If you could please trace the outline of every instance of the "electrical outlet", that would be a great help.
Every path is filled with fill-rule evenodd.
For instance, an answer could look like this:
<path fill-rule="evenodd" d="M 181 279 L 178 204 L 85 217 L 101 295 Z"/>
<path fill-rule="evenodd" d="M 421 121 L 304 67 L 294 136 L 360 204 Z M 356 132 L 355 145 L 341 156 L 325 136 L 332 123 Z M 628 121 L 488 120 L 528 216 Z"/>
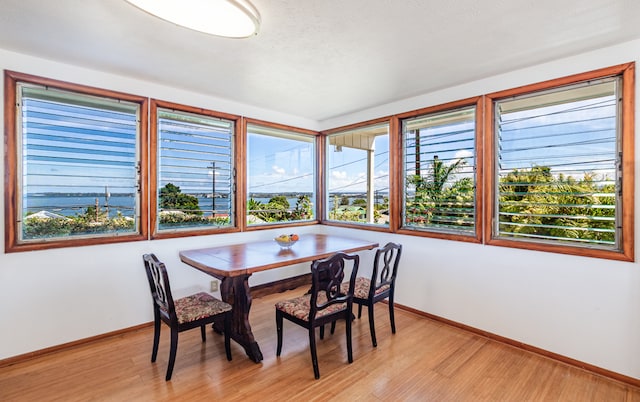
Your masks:
<path fill-rule="evenodd" d="M 212 280 L 210 284 L 210 288 L 211 292 L 215 292 L 218 291 L 218 281 L 216 280 Z"/>

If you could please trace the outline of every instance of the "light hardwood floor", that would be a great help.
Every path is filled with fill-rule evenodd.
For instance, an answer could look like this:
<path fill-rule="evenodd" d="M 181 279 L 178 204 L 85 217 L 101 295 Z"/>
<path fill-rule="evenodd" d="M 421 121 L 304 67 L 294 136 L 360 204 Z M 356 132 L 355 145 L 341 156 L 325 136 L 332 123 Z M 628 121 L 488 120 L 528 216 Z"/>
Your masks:
<path fill-rule="evenodd" d="M 335 333 L 317 342 L 321 379 L 314 380 L 306 330 L 285 321 L 282 357 L 275 357 L 276 341 L 274 303 L 278 300 L 296 296 L 303 292 L 299 289 L 254 299 L 251 315 L 253 330 L 265 357 L 261 364 L 252 363 L 238 345 L 232 342 L 233 362 L 225 360 L 222 336 L 209 331 L 206 343 L 201 343 L 198 329 L 181 333 L 172 381 L 164 382 L 168 350 L 168 330 L 163 325 L 158 360 L 153 365 L 150 361 L 152 331 L 150 327 L 75 347 L 9 366 L 0 368 L 0 401 L 197 401 L 202 400 L 257 401 L 506 401 L 640 401 L 640 389 L 599 376 L 396 308 L 397 335 L 391 335 L 386 304 L 376 305 L 378 348 L 371 347 L 366 311 L 354 324 L 354 363 L 347 363 L 343 323 L 338 325 Z"/>

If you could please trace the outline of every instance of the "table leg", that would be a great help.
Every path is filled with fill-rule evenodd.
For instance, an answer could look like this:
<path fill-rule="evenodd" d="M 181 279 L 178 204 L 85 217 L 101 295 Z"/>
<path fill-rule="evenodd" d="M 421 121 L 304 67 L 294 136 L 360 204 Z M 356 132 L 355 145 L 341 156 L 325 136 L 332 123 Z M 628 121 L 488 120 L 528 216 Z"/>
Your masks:
<path fill-rule="evenodd" d="M 257 343 L 254 338 L 249 321 L 249 313 L 252 301 L 248 280 L 249 275 L 244 275 L 235 277 L 225 277 L 221 279 L 221 283 L 220 290 L 222 299 L 233 306 L 231 338 L 244 347 L 246 353 L 250 359 L 257 363 L 263 360 L 263 356 Z M 220 327 L 215 330 L 223 329 Z"/>

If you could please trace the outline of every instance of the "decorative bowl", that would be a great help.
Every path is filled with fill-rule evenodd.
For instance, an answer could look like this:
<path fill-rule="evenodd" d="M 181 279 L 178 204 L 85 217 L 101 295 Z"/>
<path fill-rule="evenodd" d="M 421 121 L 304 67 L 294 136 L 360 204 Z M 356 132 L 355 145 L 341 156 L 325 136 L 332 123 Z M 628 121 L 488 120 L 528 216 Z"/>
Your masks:
<path fill-rule="evenodd" d="M 283 248 L 287 249 L 294 245 L 297 241 L 298 240 L 294 240 L 284 241 L 278 239 L 274 239 L 278 244 L 281 248 Z"/>

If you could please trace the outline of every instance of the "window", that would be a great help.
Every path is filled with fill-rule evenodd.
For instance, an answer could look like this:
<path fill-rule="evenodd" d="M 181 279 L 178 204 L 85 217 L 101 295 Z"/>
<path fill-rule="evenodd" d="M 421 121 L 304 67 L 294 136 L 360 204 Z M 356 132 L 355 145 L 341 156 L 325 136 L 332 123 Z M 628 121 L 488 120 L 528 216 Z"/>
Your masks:
<path fill-rule="evenodd" d="M 247 127 L 247 192 L 246 217 L 248 225 L 253 225 L 297 221 L 309 221 L 315 219 L 316 160 L 315 155 L 315 134 L 272 125 L 249 123 Z"/>
<path fill-rule="evenodd" d="M 632 179 L 633 143 L 633 123 L 624 119 L 625 104 L 633 101 L 625 80 L 631 80 L 631 74 L 624 75 L 620 68 L 581 75 L 555 85 L 551 82 L 536 90 L 524 88 L 507 96 L 495 95 L 490 97 L 493 110 L 493 150 L 494 154 L 493 187 L 494 197 L 492 207 L 491 240 L 500 244 L 529 247 L 534 243 L 538 249 L 626 259 L 631 255 L 631 231 L 624 229 L 632 227 L 633 205 L 630 201 L 632 194 Z"/>
<path fill-rule="evenodd" d="M 6 189 L 7 216 L 6 251 L 41 248 L 44 243 L 49 247 L 72 244 L 87 244 L 137 238 L 145 231 L 145 221 L 141 220 L 140 184 L 143 179 L 140 148 L 141 114 L 146 111 L 146 102 L 140 98 L 98 90 L 7 72 L 10 86 L 8 104 L 15 105 L 15 114 L 7 117 L 7 156 L 11 166 L 8 170 L 9 185 Z"/>
<path fill-rule="evenodd" d="M 477 99 L 472 103 L 468 102 L 457 105 L 446 105 L 401 118 L 403 152 L 403 167 L 404 189 L 403 198 L 402 229 L 424 232 L 438 237 L 461 238 L 468 241 L 479 241 L 480 235 L 478 222 L 479 216 L 478 200 L 476 192 L 478 178 L 476 171 L 478 158 L 476 144 L 479 140 L 477 133 Z"/>
<path fill-rule="evenodd" d="M 327 168 L 326 179 L 327 183 L 326 218 L 330 221 L 335 221 L 389 226 L 389 122 L 377 123 L 334 132 L 326 136 L 326 162 Z"/>
<path fill-rule="evenodd" d="M 152 152 L 156 155 L 156 166 L 152 170 L 155 183 L 152 183 L 156 215 L 151 222 L 155 222 L 154 230 L 158 233 L 177 233 L 198 230 L 216 230 L 235 227 L 235 180 L 234 149 L 236 117 L 227 118 L 219 114 L 154 100 L 151 105 L 152 115 L 156 116 L 156 126 L 152 128 L 152 141 L 155 146 Z"/>

